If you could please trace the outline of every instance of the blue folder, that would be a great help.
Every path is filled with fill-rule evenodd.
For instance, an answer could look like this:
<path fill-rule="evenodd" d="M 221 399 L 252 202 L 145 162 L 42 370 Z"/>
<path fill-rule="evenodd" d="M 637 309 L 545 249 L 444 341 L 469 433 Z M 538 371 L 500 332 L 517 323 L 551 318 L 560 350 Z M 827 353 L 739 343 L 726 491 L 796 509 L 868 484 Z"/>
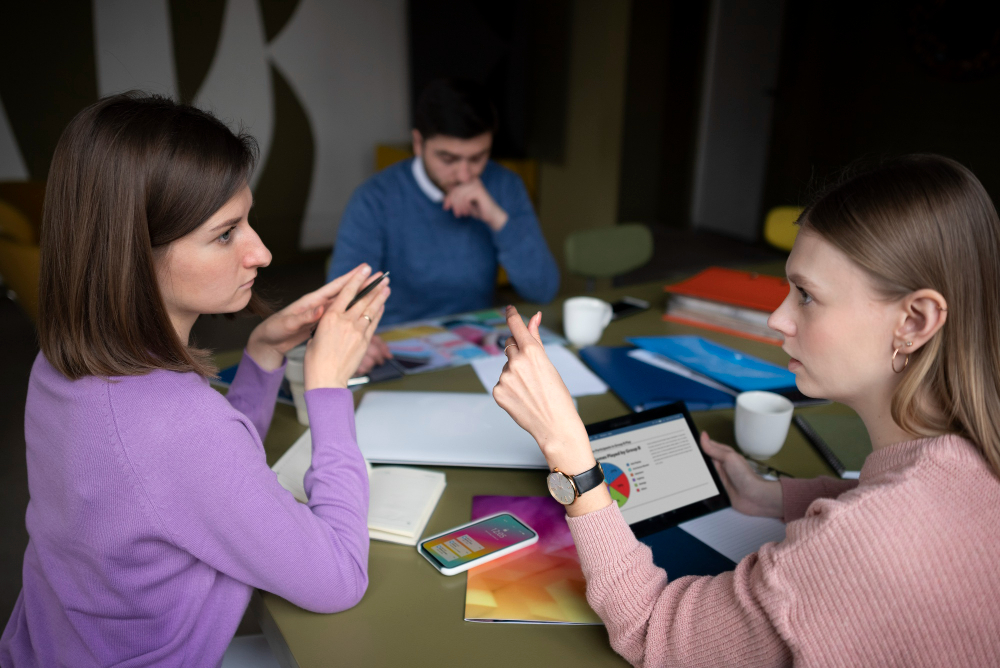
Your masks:
<path fill-rule="evenodd" d="M 629 337 L 627 341 L 643 349 L 662 355 L 740 392 L 756 390 L 776 391 L 796 387 L 795 375 L 787 369 L 736 350 L 696 336 L 651 336 L 647 337 Z"/>
<path fill-rule="evenodd" d="M 621 400 L 634 411 L 638 412 L 682 400 L 691 411 L 709 410 L 734 407 L 734 397 L 727 393 L 674 373 L 632 358 L 628 354 L 632 346 L 613 347 L 591 346 L 581 350 L 579 356 L 597 375 L 601 377 Z"/>

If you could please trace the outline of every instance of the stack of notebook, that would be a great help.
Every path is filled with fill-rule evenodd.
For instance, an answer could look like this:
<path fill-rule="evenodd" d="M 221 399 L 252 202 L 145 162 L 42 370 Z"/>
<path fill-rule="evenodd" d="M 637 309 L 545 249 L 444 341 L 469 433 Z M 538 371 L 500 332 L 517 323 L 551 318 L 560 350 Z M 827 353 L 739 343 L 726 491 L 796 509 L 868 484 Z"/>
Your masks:
<path fill-rule="evenodd" d="M 446 486 L 445 474 L 430 470 L 405 467 L 386 466 L 375 468 L 369 466 L 370 494 L 368 522 L 369 536 L 373 539 L 415 546 L 421 536 Z M 301 502 L 306 503 L 307 498 L 302 481 L 311 463 L 311 431 L 306 431 L 272 467 L 278 478 L 279 483 Z"/>
<path fill-rule="evenodd" d="M 711 267 L 688 279 L 664 288 L 671 296 L 663 319 L 684 324 L 696 326 L 778 345 L 783 341 L 782 335 L 767 326 L 768 317 L 782 302 L 788 293 L 789 287 L 787 281 L 776 277 L 715 267 Z"/>

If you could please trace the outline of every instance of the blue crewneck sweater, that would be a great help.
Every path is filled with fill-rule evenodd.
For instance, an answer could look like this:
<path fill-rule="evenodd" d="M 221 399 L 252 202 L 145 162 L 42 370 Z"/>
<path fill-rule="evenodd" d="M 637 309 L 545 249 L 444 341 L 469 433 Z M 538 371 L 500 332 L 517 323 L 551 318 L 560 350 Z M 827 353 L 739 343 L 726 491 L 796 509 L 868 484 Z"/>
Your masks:
<path fill-rule="evenodd" d="M 328 281 L 367 261 L 375 271 L 391 271 L 392 294 L 386 304 L 382 325 L 489 308 L 493 305 L 498 264 L 504 267 L 517 293 L 528 302 L 546 303 L 556 295 L 559 283 L 559 271 L 544 239 L 524 184 L 516 174 L 490 161 L 480 177 L 487 191 L 510 218 L 502 230 L 496 234 L 483 222 L 470 217 L 459 218 L 428 197 L 418 186 L 412 170 L 412 161 L 406 160 L 391 166 L 371 177 L 354 192 L 341 220 Z"/>

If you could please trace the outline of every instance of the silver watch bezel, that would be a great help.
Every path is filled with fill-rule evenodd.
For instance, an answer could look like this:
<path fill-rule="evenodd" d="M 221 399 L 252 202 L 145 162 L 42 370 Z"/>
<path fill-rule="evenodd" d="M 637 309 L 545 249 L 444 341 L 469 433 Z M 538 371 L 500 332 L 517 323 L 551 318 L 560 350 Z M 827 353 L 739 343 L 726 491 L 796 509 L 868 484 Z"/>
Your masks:
<path fill-rule="evenodd" d="M 563 505 L 571 505 L 579 495 L 576 485 L 572 478 L 560 471 L 557 470 L 550 473 L 547 477 L 547 485 L 551 496 L 558 502 Z"/>

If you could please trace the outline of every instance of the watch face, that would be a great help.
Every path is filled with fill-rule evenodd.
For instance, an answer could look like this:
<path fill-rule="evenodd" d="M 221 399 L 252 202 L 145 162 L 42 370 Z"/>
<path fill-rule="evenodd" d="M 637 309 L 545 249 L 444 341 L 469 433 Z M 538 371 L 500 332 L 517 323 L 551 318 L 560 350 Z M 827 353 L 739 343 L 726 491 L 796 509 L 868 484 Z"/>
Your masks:
<path fill-rule="evenodd" d="M 574 485 L 565 475 L 560 472 L 553 472 L 548 475 L 547 480 L 548 489 L 553 497 L 560 503 L 564 505 L 568 505 L 574 502 L 576 498 L 576 493 Z"/>

